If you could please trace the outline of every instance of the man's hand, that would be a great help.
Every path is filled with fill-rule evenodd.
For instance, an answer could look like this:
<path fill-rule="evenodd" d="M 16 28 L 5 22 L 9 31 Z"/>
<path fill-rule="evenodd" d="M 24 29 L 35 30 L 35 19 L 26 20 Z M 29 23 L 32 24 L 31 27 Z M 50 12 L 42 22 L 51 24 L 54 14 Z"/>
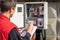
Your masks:
<path fill-rule="evenodd" d="M 26 29 L 24 28 L 20 29 L 19 28 L 19 33 L 20 33 L 24 32 L 22 31 Z"/>
<path fill-rule="evenodd" d="M 29 21 L 28 24 L 27 32 L 31 34 L 31 33 L 33 29 L 34 24 L 33 26 L 34 22 L 33 21 Z M 23 28 L 18 31 L 21 33 L 22 33 L 22 31 L 26 28 Z"/>
<path fill-rule="evenodd" d="M 28 24 L 28 28 L 27 32 L 31 34 L 31 33 L 33 29 L 34 25 L 33 26 L 34 22 L 33 21 L 29 21 Z"/>

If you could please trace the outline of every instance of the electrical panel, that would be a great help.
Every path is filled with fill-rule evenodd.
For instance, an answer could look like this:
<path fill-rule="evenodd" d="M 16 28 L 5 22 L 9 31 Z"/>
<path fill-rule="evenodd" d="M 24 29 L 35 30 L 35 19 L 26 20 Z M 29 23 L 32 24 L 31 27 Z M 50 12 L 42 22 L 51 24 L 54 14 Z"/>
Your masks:
<path fill-rule="evenodd" d="M 46 30 L 47 26 L 47 24 L 48 20 L 47 22 L 48 12 L 48 3 L 46 2 L 28 2 L 24 4 L 25 6 L 25 26 L 27 26 L 27 22 L 30 20 L 34 21 L 34 25 L 38 27 L 39 28 L 45 28 Z"/>

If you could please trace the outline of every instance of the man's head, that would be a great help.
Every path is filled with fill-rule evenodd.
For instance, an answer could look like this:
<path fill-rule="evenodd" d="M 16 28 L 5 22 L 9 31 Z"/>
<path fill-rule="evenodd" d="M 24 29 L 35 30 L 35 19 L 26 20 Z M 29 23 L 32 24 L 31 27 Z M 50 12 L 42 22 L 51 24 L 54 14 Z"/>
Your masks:
<path fill-rule="evenodd" d="M 16 5 L 16 0 L 0 0 L 0 2 L 1 12 L 4 13 L 8 12 L 10 15 L 11 17 L 13 15 Z"/>

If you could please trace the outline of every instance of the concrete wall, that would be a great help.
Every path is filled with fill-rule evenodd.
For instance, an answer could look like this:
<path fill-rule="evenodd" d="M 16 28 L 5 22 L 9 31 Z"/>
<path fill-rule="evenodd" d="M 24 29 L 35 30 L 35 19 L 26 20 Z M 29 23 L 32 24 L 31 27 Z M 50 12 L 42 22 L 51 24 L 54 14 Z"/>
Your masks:
<path fill-rule="evenodd" d="M 47 37 L 49 34 L 50 40 L 52 37 L 52 40 L 56 40 L 56 36 L 58 39 L 59 40 L 60 40 L 60 3 L 58 2 L 49 2 L 48 7 L 49 5 L 48 12 L 48 27 L 46 35 L 47 33 Z M 54 38 L 53 39 L 53 37 L 54 37 Z"/>

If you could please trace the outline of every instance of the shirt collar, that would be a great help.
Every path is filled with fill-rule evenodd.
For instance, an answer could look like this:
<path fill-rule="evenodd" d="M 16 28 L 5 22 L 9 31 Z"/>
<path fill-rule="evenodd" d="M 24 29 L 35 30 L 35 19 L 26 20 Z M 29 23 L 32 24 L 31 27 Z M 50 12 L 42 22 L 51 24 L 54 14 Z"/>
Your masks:
<path fill-rule="evenodd" d="M 1 18 L 6 19 L 10 21 L 10 19 L 1 13 L 0 12 L 0 17 L 3 17 Z"/>

